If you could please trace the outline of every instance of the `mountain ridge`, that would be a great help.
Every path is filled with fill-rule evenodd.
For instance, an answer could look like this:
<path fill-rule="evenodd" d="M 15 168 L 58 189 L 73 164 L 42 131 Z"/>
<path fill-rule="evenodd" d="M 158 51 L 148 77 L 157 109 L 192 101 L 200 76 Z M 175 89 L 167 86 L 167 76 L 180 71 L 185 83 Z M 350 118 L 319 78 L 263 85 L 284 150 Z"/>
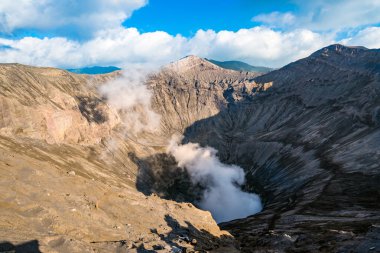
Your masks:
<path fill-rule="evenodd" d="M 226 61 L 218 61 L 211 59 L 204 58 L 206 59 L 206 60 L 223 68 L 228 69 L 239 71 L 248 71 L 253 72 L 266 73 L 272 71 L 273 69 L 268 67 L 258 66 L 253 66 L 244 62 L 240 61 L 232 61 L 234 60 Z"/>
<path fill-rule="evenodd" d="M 121 70 L 121 68 L 114 66 L 90 66 L 92 67 L 74 68 L 66 69 L 67 71 L 72 72 L 78 74 L 93 74 L 91 75 L 98 74 L 106 74 Z"/>

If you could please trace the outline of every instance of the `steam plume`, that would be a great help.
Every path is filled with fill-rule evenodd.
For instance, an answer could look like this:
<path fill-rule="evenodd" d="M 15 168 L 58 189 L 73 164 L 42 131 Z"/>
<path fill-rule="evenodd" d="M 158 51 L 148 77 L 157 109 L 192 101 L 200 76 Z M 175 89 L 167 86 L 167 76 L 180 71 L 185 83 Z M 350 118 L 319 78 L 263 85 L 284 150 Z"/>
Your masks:
<path fill-rule="evenodd" d="M 150 73 L 152 73 L 152 70 L 145 70 L 141 68 L 132 67 L 127 70 L 123 71 L 122 76 L 114 80 L 109 81 L 104 85 L 100 87 L 100 93 L 106 97 L 109 105 L 119 111 L 127 134 L 137 134 L 143 131 L 152 132 L 156 131 L 159 127 L 160 123 L 160 115 L 156 113 L 152 110 L 151 101 L 152 94 L 145 84 Z"/>
<path fill-rule="evenodd" d="M 202 209 L 209 210 L 217 222 L 222 222 L 245 217 L 259 212 L 262 208 L 260 199 L 258 195 L 251 193 L 243 192 L 239 187 L 245 183 L 245 175 L 243 169 L 235 165 L 227 165 L 220 162 L 216 155 L 217 151 L 209 147 L 204 148 L 195 143 L 190 143 L 183 145 L 178 144 L 181 138 L 173 137 L 168 148 L 168 152 L 174 156 L 180 167 L 186 168 L 191 177 L 192 183 L 199 183 L 207 188 L 206 189 L 199 204 Z"/>

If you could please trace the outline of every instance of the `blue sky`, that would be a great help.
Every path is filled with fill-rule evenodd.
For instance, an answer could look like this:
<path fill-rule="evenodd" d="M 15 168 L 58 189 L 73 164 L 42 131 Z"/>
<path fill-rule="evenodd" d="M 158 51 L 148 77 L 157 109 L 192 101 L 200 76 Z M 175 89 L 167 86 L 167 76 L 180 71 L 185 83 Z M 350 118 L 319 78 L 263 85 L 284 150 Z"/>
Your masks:
<path fill-rule="evenodd" d="M 312 1 L 296 0 L 281 1 L 247 0 L 185 0 L 179 1 L 167 0 L 9 0 L 0 0 L 0 62 L 15 62 L 32 65 L 70 68 L 97 65 L 112 65 L 123 67 L 134 65 L 162 65 L 190 54 L 217 60 L 240 60 L 255 65 L 278 67 L 307 56 L 316 50 L 333 43 L 340 43 L 348 45 L 358 45 L 374 48 L 380 48 L 380 0 L 316 0 Z"/>
<path fill-rule="evenodd" d="M 257 1 L 243 0 L 191 0 L 178 1 L 172 0 L 150 0 L 148 5 L 134 12 L 133 16 L 122 24 L 127 27 L 136 27 L 143 32 L 150 32 L 160 30 L 165 31 L 171 34 L 181 34 L 185 36 L 192 36 L 200 29 L 211 29 L 216 31 L 227 30 L 236 31 L 242 28 L 249 28 L 256 25 L 260 25 L 260 22 L 252 21 L 252 17 L 264 13 L 269 13 L 273 11 L 285 12 L 292 11 L 296 11 L 297 6 L 288 1 L 270 0 L 266 1 L 262 0 Z"/>

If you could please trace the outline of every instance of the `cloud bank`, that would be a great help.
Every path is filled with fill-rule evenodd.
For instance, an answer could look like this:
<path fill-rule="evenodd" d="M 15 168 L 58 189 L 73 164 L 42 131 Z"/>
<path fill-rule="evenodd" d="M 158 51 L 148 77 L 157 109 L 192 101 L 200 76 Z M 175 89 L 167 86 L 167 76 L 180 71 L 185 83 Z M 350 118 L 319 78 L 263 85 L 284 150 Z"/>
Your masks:
<path fill-rule="evenodd" d="M 202 57 L 220 60 L 240 60 L 255 65 L 261 65 L 273 67 L 278 67 L 307 56 L 322 47 L 334 43 L 339 42 L 349 45 L 362 45 L 370 48 L 379 47 L 380 35 L 378 27 L 370 27 L 362 30 L 352 36 L 337 41 L 333 34 L 324 34 L 305 29 L 298 29 L 286 32 L 274 30 L 266 27 L 256 27 L 248 29 L 241 29 L 235 32 L 227 31 L 199 30 L 193 37 L 187 38 L 180 35 L 173 36 L 165 32 L 160 31 L 147 33 L 141 33 L 135 28 L 126 28 L 117 28 L 99 31 L 93 39 L 84 42 L 80 42 L 62 37 L 44 38 L 26 37 L 19 39 L 0 39 L 0 62 L 10 63 L 14 62 L 39 66 L 50 66 L 64 68 L 72 68 L 95 65 L 126 67 L 132 65 L 151 63 L 156 65 L 165 64 L 187 55 L 193 54 Z"/>
<path fill-rule="evenodd" d="M 155 63 L 157 65 L 164 64 L 190 54 L 194 54 L 202 57 L 213 58 L 219 60 L 226 60 L 230 59 L 246 61 L 256 65 L 268 65 L 277 67 L 309 54 L 332 41 L 328 36 L 322 36 L 307 30 L 298 30 L 290 32 L 281 32 L 262 27 L 257 27 L 249 29 L 242 29 L 236 32 L 227 31 L 199 30 L 192 38 L 186 38 L 179 35 L 173 36 L 165 32 L 140 33 L 136 28 L 119 28 L 101 31 L 97 37 L 82 43 L 61 37 L 47 38 L 42 39 L 30 37 L 26 37 L 18 40 L 0 39 L 0 46 L 6 47 L 0 51 L 0 62 L 13 62 L 41 66 L 52 66 L 66 68 L 93 65 L 114 65 L 123 67 L 135 64 Z"/>
<path fill-rule="evenodd" d="M 227 165 L 220 162 L 216 155 L 217 151 L 209 147 L 200 147 L 199 144 L 191 143 L 183 145 L 178 144 L 181 138 L 173 138 L 168 148 L 168 152 L 174 156 L 179 166 L 186 169 L 190 175 L 194 184 L 198 183 L 206 187 L 206 189 L 199 204 L 202 209 L 210 211 L 214 218 L 218 222 L 223 222 L 239 218 L 243 218 L 261 211 L 262 207 L 260 199 L 258 195 L 251 193 L 243 192 L 240 187 L 245 183 L 245 175 L 243 169 L 235 165 Z"/>
<path fill-rule="evenodd" d="M 355 36 L 344 39 L 339 43 L 350 45 L 364 45 L 369 48 L 380 48 L 380 27 L 371 27 L 364 29 L 357 33 Z"/>
<path fill-rule="evenodd" d="M 260 14 L 252 18 L 252 21 L 259 22 L 267 25 L 271 27 L 285 27 L 290 25 L 294 25 L 296 18 L 291 12 L 289 12 L 281 13 L 276 11 L 266 14 Z"/>
<path fill-rule="evenodd" d="M 68 37 L 83 38 L 88 38 L 94 35 L 98 31 L 105 29 L 110 29 L 119 27 L 124 20 L 131 16 L 133 11 L 142 7 L 147 4 L 147 0 L 82 0 L 78 1 L 36 0 L 0 0 L 0 33 L 6 34 L 10 34 L 19 29 L 32 29 L 32 31 L 46 32 Z"/>

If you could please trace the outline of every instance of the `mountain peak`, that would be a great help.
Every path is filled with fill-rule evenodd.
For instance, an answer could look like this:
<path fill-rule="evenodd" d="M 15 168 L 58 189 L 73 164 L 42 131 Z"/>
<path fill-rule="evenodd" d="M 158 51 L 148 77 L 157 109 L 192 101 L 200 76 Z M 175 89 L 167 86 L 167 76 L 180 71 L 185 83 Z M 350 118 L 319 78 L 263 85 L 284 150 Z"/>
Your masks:
<path fill-rule="evenodd" d="M 337 43 L 335 44 L 334 44 L 327 46 L 321 49 L 327 49 L 325 48 L 332 50 L 338 51 L 347 50 L 359 49 L 360 50 L 367 50 L 369 49 L 363 46 L 350 46 L 344 45 Z"/>
<path fill-rule="evenodd" d="M 327 46 L 313 53 L 311 56 L 323 56 L 325 57 L 333 55 L 338 55 L 336 54 L 343 55 L 354 55 L 360 52 L 364 51 L 369 50 L 368 48 L 361 46 L 347 46 L 340 44 L 334 44 Z"/>
<path fill-rule="evenodd" d="M 201 61 L 204 59 L 200 57 L 195 55 L 188 55 L 184 57 L 179 60 L 196 60 Z"/>
<path fill-rule="evenodd" d="M 173 70 L 177 72 L 186 72 L 191 70 L 192 71 L 200 71 L 208 69 L 208 70 L 213 69 L 217 70 L 221 68 L 214 64 L 200 57 L 193 55 L 189 55 L 177 61 L 171 63 L 166 67 L 169 69 Z"/>

